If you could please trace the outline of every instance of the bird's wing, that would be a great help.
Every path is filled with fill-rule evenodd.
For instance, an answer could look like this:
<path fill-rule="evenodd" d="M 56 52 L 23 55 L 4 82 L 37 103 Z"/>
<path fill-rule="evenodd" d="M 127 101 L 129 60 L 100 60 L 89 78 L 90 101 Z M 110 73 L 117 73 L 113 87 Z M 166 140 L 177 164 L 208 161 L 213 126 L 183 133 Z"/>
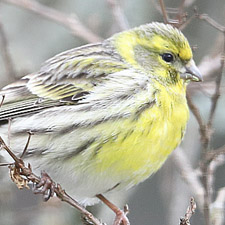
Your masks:
<path fill-rule="evenodd" d="M 127 68 L 126 64 L 122 62 L 121 58 L 108 48 L 101 43 L 97 44 L 92 44 L 73 49 L 62 53 L 50 59 L 43 65 L 38 73 L 27 75 L 17 82 L 7 86 L 0 91 L 0 96 L 4 96 L 4 100 L 0 110 L 0 120 L 4 120 L 29 114 L 39 112 L 47 108 L 78 104 L 80 100 L 84 99 L 88 95 L 89 95 L 93 88 L 97 86 L 106 79 L 107 75 L 118 72 Z"/>

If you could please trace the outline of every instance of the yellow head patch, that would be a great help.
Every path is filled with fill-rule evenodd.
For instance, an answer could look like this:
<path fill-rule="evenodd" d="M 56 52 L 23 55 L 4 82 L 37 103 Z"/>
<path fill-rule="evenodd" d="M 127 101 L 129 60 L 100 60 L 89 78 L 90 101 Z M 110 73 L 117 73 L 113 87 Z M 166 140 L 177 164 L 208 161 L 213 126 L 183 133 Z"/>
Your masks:
<path fill-rule="evenodd" d="M 161 23 L 150 23 L 152 24 L 147 24 L 131 30 L 120 33 L 113 37 L 116 39 L 115 45 L 117 49 L 120 54 L 126 61 L 130 62 L 134 65 L 136 62 L 134 58 L 134 52 L 133 50 L 136 45 L 140 45 L 145 47 L 151 51 L 155 51 L 159 53 L 170 52 L 178 56 L 181 60 L 185 61 L 189 61 L 192 57 L 192 51 L 187 40 L 184 36 L 179 30 L 175 28 L 170 25 L 166 25 Z"/>

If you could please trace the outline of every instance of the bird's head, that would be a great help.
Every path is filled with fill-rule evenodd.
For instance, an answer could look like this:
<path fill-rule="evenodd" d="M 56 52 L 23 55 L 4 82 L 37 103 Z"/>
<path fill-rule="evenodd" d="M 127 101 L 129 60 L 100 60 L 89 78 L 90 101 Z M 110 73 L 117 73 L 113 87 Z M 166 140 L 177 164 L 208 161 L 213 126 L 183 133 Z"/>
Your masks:
<path fill-rule="evenodd" d="M 202 77 L 200 72 L 196 66 L 193 58 L 192 51 L 188 42 L 184 35 L 177 29 L 170 25 L 166 25 L 162 23 L 151 23 L 117 34 L 114 38 L 116 47 L 118 52 L 124 59 L 126 61 L 136 68 L 143 69 L 156 79 L 161 80 L 164 82 L 175 83 L 182 79 L 186 81 L 202 81 Z"/>

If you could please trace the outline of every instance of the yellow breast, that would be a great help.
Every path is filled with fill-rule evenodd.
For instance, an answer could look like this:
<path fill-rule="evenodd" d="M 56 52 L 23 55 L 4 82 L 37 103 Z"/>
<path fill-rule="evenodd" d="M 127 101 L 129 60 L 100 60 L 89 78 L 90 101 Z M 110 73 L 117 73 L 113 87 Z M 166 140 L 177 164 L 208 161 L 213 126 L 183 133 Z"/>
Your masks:
<path fill-rule="evenodd" d="M 98 153 L 96 157 L 98 158 L 95 168 L 96 168 L 99 174 L 110 174 L 111 177 L 119 177 L 122 181 L 126 181 L 131 186 L 144 180 L 159 169 L 169 155 L 177 146 L 181 142 L 189 115 L 185 95 L 185 89 L 182 95 L 177 95 L 169 94 L 167 90 L 162 89 L 156 97 L 156 104 L 143 112 L 142 113 L 137 121 L 135 121 L 129 118 L 125 120 L 115 122 L 111 125 L 117 127 L 117 129 L 121 131 L 117 137 L 106 143 L 104 145 Z"/>

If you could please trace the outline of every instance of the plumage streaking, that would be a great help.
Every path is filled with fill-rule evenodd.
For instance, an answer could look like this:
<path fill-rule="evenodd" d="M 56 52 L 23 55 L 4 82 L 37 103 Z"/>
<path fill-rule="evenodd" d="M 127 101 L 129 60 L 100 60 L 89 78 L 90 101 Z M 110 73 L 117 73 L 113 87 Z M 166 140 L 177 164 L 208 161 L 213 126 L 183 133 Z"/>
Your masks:
<path fill-rule="evenodd" d="M 187 40 L 181 32 L 171 26 L 160 23 L 151 23 L 126 31 L 116 34 L 101 43 L 85 45 L 62 53 L 46 61 L 38 72 L 26 76 L 17 82 L 4 87 L 0 93 L 6 97 L 0 111 L 0 134 L 5 141 L 10 140 L 10 145 L 14 152 L 21 153 L 27 140 L 27 131 L 34 133 L 25 156 L 35 170 L 45 170 L 55 181 L 60 183 L 65 189 L 84 205 L 90 205 L 97 202 L 96 195 L 114 192 L 129 188 L 143 181 L 160 168 L 169 155 L 180 143 L 183 137 L 189 114 L 185 94 L 187 81 L 201 81 L 201 76 L 192 58 L 192 52 Z M 8 122 L 10 118 L 10 132 L 8 135 Z"/>

